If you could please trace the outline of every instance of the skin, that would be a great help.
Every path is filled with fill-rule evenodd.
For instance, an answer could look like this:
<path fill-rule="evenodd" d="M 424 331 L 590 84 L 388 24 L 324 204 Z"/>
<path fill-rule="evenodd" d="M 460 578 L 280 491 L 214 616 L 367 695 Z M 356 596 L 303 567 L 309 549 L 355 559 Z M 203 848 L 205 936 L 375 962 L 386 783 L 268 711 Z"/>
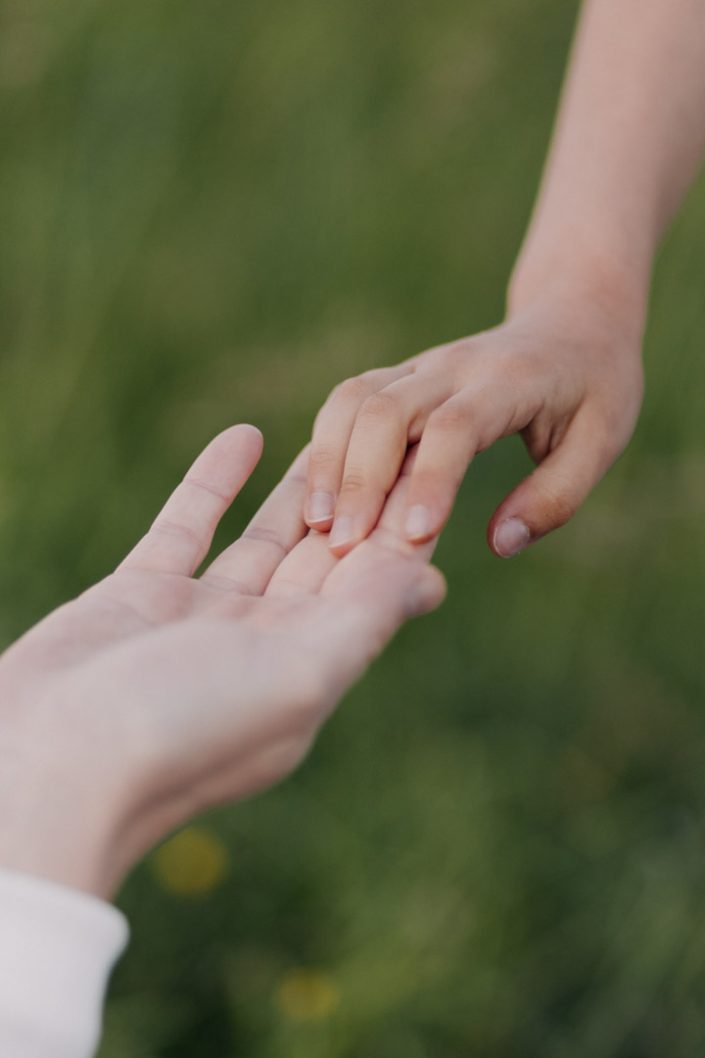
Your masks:
<path fill-rule="evenodd" d="M 199 457 L 147 533 L 113 574 L 46 618 L 0 658 L 0 864 L 108 898 L 132 865 L 169 831 L 207 807 L 248 796 L 281 780 L 305 757 L 317 731 L 346 690 L 408 617 L 430 610 L 441 602 L 445 585 L 438 571 L 427 565 L 431 547 L 409 545 L 400 530 L 409 475 L 403 474 L 390 496 L 376 530 L 355 553 L 340 561 L 331 554 L 324 537 L 307 529 L 301 517 L 308 453 L 300 456 L 240 538 L 213 559 L 200 576 L 194 575 L 208 553 L 217 523 L 254 469 L 263 447 L 260 433 L 251 426 L 236 426 L 217 436 Z"/>
<path fill-rule="evenodd" d="M 537 467 L 502 503 L 489 522 L 488 540 L 495 554 L 507 558 L 569 520 L 628 443 L 638 418 L 643 390 L 641 351 L 652 263 L 660 238 L 693 179 L 705 149 L 705 11 L 701 0 L 589 0 L 584 4 L 545 174 L 529 229 L 509 283 L 506 321 L 492 330 L 426 351 L 396 366 L 368 372 L 338 385 L 321 409 L 314 427 L 305 510 L 308 525 L 330 533 L 330 547 L 337 556 L 347 553 L 373 529 L 410 444 L 418 444 L 418 456 L 407 496 L 404 524 L 408 540 L 432 540 L 449 517 L 458 488 L 474 456 L 502 437 L 519 432 Z"/>

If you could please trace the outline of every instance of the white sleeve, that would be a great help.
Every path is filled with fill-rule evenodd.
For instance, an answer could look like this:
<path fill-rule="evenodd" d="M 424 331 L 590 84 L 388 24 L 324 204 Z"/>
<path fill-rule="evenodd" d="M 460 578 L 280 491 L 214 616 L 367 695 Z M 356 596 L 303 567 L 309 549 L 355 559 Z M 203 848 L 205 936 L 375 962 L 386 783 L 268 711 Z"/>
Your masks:
<path fill-rule="evenodd" d="M 100 899 L 37 877 L 0 869 L 0 1055 L 4 1058 L 92 1058 L 99 1041 L 105 991 L 112 967 L 126 946 L 129 934 L 126 918 L 116 908 Z"/>

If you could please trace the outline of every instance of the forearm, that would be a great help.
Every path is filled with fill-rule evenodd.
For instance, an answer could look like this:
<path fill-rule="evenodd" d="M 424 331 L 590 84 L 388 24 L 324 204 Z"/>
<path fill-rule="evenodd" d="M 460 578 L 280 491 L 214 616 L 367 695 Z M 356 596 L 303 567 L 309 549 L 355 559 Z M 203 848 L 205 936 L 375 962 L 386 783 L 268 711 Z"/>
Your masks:
<path fill-rule="evenodd" d="M 550 154 L 534 213 L 510 283 L 509 310 L 523 307 L 549 283 L 571 278 L 628 301 L 638 314 L 645 310 L 653 258 L 658 242 L 694 177 L 705 149 L 705 3 L 701 0 L 586 0 L 576 37 Z"/>

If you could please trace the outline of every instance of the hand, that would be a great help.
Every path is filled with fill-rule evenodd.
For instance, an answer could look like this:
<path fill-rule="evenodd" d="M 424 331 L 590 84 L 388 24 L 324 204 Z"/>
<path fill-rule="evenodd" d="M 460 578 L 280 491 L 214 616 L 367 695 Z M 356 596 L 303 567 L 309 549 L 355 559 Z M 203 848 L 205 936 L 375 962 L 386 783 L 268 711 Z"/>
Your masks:
<path fill-rule="evenodd" d="M 0 658 L 0 863 L 107 896 L 139 856 L 174 827 L 206 807 L 246 795 L 275 783 L 298 765 L 334 704 L 406 618 L 438 605 L 444 591 L 441 575 L 425 564 L 431 549 L 410 547 L 397 532 L 407 481 L 393 490 L 378 527 L 363 547 L 341 562 L 331 555 L 323 536 L 307 531 L 301 516 L 307 456 L 301 455 L 243 534 L 212 561 L 200 578 L 193 575 L 207 555 L 217 523 L 260 459 L 261 436 L 253 427 L 237 426 L 218 436 L 202 453 L 148 532 L 115 573 L 41 622 Z"/>
<path fill-rule="evenodd" d="M 371 371 L 337 386 L 319 413 L 314 426 L 305 509 L 307 524 L 320 530 L 330 529 L 330 547 L 337 556 L 347 553 L 375 527 L 387 495 L 393 487 L 409 445 L 418 443 L 418 453 L 406 498 L 403 530 L 410 541 L 428 541 L 438 534 L 450 514 L 458 488 L 473 457 L 504 436 L 519 432 L 538 468 L 505 499 L 491 519 L 488 536 L 493 552 L 507 558 L 569 520 L 616 458 L 633 433 L 642 398 L 641 322 L 598 299 L 555 289 L 513 314 L 496 329 L 429 350 L 395 367 Z"/>

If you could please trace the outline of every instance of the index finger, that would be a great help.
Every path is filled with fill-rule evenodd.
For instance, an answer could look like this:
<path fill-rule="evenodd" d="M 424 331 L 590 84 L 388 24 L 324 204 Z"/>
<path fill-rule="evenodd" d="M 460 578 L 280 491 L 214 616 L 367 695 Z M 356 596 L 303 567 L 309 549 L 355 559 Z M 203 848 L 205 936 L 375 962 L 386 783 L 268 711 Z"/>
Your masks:
<path fill-rule="evenodd" d="M 120 564 L 120 569 L 139 569 L 192 576 L 207 554 L 216 528 L 221 518 L 250 476 L 261 455 L 263 443 L 261 432 L 251 425 L 236 425 L 224 431 L 213 439 L 195 461 L 180 484 L 171 495 L 148 531 Z"/>

